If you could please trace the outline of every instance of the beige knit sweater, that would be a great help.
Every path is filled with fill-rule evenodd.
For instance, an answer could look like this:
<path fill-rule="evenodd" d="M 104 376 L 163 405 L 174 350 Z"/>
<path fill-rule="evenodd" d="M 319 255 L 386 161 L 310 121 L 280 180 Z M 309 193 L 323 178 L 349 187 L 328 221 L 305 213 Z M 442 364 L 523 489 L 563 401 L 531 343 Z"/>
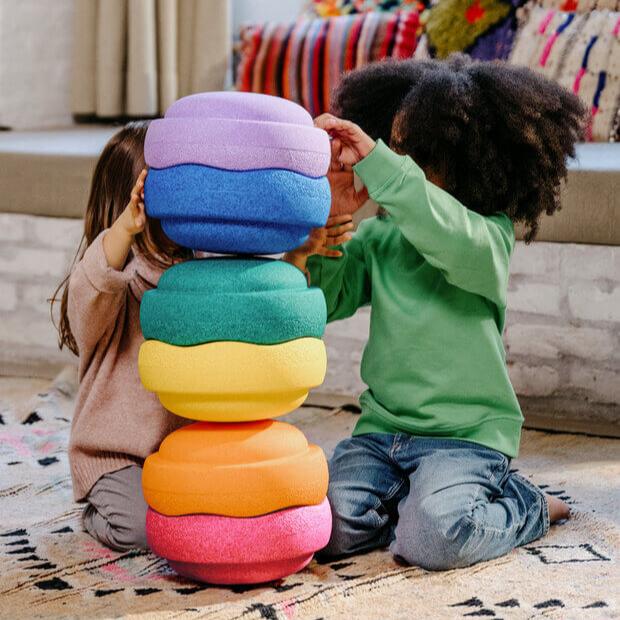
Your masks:
<path fill-rule="evenodd" d="M 93 242 L 73 271 L 69 283 L 68 314 L 70 325 L 79 349 L 79 386 L 69 445 L 69 457 L 75 500 L 80 501 L 85 498 L 94 484 L 102 475 L 133 464 L 141 465 L 147 456 L 157 450 L 164 437 L 187 421 L 166 411 L 153 393 L 147 392 L 141 385 L 137 364 L 139 346 L 144 341 L 139 322 L 140 299 L 145 291 L 156 286 L 161 273 L 138 254 L 120 272 L 108 265 L 103 249 L 104 230 Z"/>

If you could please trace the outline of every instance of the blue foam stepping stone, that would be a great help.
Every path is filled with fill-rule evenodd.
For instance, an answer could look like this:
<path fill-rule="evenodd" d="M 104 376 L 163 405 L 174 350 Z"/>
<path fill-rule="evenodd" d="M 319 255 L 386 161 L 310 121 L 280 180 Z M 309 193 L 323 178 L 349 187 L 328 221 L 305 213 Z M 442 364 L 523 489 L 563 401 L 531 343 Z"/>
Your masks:
<path fill-rule="evenodd" d="M 163 231 L 176 243 L 193 249 L 221 253 L 244 254 L 275 254 L 293 249 L 306 241 L 311 228 L 323 226 L 329 214 L 331 198 L 328 178 L 311 178 L 292 171 L 276 169 L 244 171 L 229 171 L 196 164 L 184 164 L 162 169 L 150 169 L 145 184 L 145 203 L 148 216 L 161 220 Z"/>
<path fill-rule="evenodd" d="M 237 341 L 258 344 L 276 344 L 299 338 L 310 337 L 322 338 L 326 322 L 326 305 L 322 291 L 314 287 L 308 287 L 305 276 L 299 269 L 285 262 L 266 258 L 234 258 L 222 257 L 188 261 L 169 268 L 161 277 L 157 288 L 145 293 L 141 302 L 140 317 L 144 337 L 179 346 L 190 346 L 216 341 Z"/>

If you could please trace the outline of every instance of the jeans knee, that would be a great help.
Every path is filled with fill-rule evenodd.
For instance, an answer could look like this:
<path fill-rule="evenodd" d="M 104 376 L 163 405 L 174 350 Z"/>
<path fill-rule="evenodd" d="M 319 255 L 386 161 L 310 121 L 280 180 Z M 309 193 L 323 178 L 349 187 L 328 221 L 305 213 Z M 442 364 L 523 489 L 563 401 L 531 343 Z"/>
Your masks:
<path fill-rule="evenodd" d="M 397 525 L 395 532 L 395 539 L 391 547 L 392 553 L 412 565 L 418 566 L 427 570 L 436 571 L 465 567 L 476 563 L 479 559 L 474 541 L 476 529 L 476 525 L 469 515 L 461 515 L 455 518 L 446 518 L 435 512 L 426 510 L 422 507 L 407 519 L 405 523 Z"/>
<path fill-rule="evenodd" d="M 332 528 L 328 544 L 321 550 L 320 555 L 325 558 L 338 557 L 352 552 L 354 535 L 356 528 L 353 508 L 350 503 L 344 497 L 337 493 L 328 493 L 328 496 L 332 514 Z"/>
<path fill-rule="evenodd" d="M 384 524 L 377 511 L 360 502 L 359 498 L 347 492 L 347 489 L 330 487 L 328 494 L 332 515 L 332 529 L 329 542 L 320 553 L 319 556 L 325 558 L 333 558 L 354 553 L 364 549 L 377 535 Z"/>

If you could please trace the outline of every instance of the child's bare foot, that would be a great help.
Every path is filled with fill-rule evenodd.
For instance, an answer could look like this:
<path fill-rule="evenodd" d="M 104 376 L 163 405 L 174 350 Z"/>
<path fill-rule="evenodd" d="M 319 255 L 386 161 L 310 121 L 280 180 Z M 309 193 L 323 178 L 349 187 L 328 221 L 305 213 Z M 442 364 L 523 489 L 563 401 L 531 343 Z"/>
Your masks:
<path fill-rule="evenodd" d="M 548 506 L 550 524 L 563 519 L 568 519 L 570 515 L 570 508 L 566 503 L 556 497 L 545 494 Z"/>

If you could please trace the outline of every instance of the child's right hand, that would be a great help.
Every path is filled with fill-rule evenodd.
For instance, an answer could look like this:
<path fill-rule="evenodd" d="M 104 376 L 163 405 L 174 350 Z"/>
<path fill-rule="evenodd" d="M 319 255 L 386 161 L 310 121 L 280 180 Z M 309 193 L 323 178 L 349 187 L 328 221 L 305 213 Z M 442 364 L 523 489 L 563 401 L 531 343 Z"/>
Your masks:
<path fill-rule="evenodd" d="M 126 207 L 104 236 L 103 241 L 103 249 L 109 266 L 117 270 L 122 269 L 127 259 L 135 236 L 144 230 L 146 223 L 146 217 L 144 205 L 144 183 L 147 173 L 146 168 L 140 174 L 132 190 L 130 200 Z"/>
<path fill-rule="evenodd" d="M 130 200 L 126 207 L 117 220 L 118 224 L 128 235 L 132 237 L 143 231 L 146 225 L 146 217 L 144 203 L 144 182 L 147 174 L 147 170 L 143 169 L 138 178 L 131 192 Z"/>
<path fill-rule="evenodd" d="M 332 248 L 345 242 L 351 238 L 350 232 L 353 228 L 352 217 L 348 214 L 329 217 L 324 227 L 312 229 L 308 239 L 305 243 L 294 251 L 299 254 L 308 257 L 315 254 L 330 257 L 340 257 L 342 252 Z"/>
<path fill-rule="evenodd" d="M 336 258 L 342 256 L 342 252 L 332 247 L 342 244 L 351 238 L 350 232 L 353 228 L 352 217 L 348 214 L 344 214 L 330 217 L 327 221 L 325 226 L 313 229 L 312 230 L 307 241 L 299 247 L 285 254 L 283 260 L 296 266 L 305 272 L 307 260 L 310 256 L 317 254 L 323 256 Z"/>

